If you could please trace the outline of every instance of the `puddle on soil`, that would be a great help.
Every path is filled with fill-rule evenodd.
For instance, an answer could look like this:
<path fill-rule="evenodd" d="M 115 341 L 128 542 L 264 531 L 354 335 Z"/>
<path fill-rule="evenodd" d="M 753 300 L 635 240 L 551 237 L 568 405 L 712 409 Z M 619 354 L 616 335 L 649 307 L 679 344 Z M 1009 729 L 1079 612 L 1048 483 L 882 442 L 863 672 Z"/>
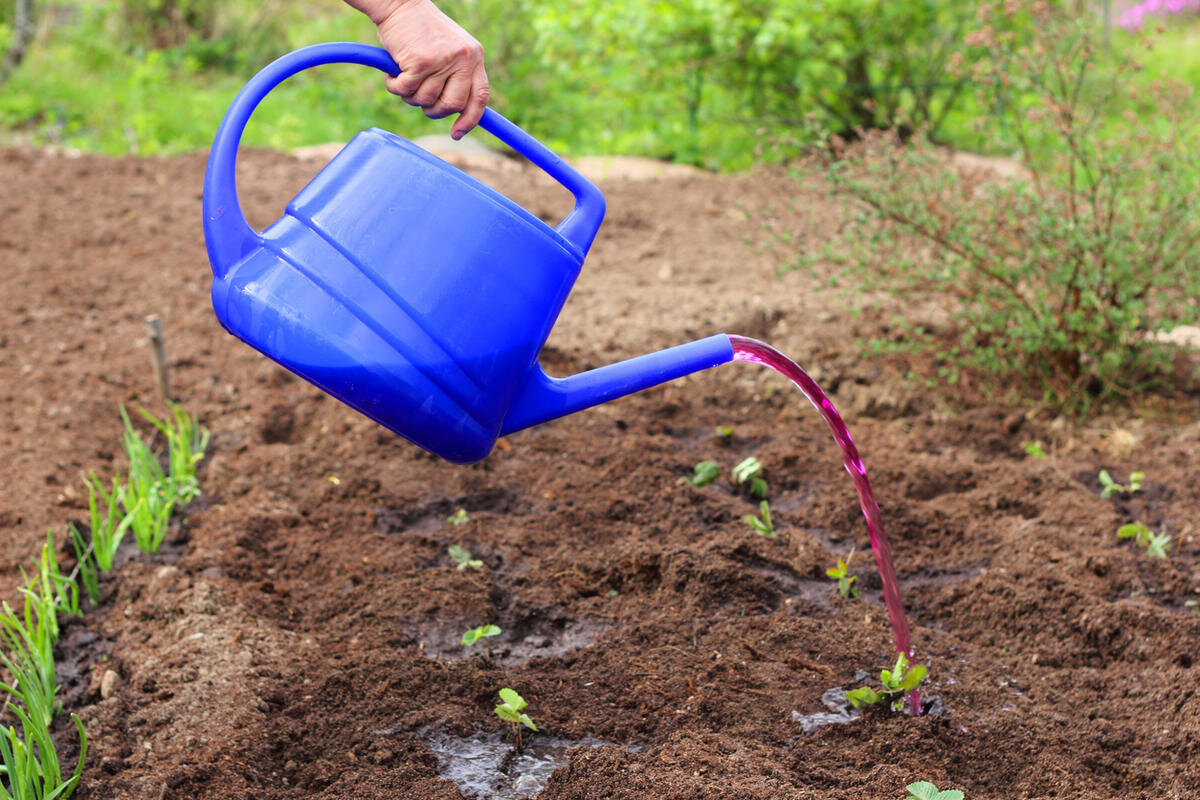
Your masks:
<path fill-rule="evenodd" d="M 862 710 L 854 707 L 846 698 L 848 689 L 833 686 L 822 694 L 821 701 L 830 711 L 804 715 L 793 709 L 791 721 L 799 723 L 804 734 L 809 735 L 824 727 L 835 724 L 844 724 L 858 719 L 862 714 Z M 925 697 L 922 701 L 922 716 L 939 716 L 945 713 L 945 706 L 941 697 Z M 855 677 L 856 684 L 869 683 L 870 675 L 861 670 Z"/>
<path fill-rule="evenodd" d="M 424 621 L 417 624 L 416 637 L 422 644 L 422 652 L 431 659 L 452 661 L 465 659 L 488 652 L 489 643 L 492 661 L 503 666 L 520 665 L 534 658 L 558 656 L 593 644 L 599 636 L 612 627 L 611 622 L 589 619 L 575 619 L 554 609 L 542 614 L 519 620 L 509 619 L 504 612 L 495 623 L 503 630 L 499 636 L 481 640 L 471 648 L 465 647 L 461 641 L 463 632 L 480 624 L 479 620 L 465 619 Z"/>
<path fill-rule="evenodd" d="M 507 732 L 478 733 L 468 737 L 457 737 L 431 727 L 418 733 L 422 741 L 437 758 L 439 776 L 454 782 L 466 797 L 478 800 L 516 800 L 533 797 L 540 793 L 552 773 L 567 762 L 571 750 L 580 747 L 599 747 L 613 743 L 589 737 L 573 740 L 554 736 L 534 735 L 518 753 Z"/>
<path fill-rule="evenodd" d="M 844 724 L 859 718 L 862 712 L 845 699 L 848 690 L 840 687 L 833 687 L 825 691 L 821 697 L 821 701 L 830 710 L 802 716 L 798 711 L 792 710 L 792 720 L 800 724 L 804 734 L 811 734 L 824 727 L 834 724 Z"/>

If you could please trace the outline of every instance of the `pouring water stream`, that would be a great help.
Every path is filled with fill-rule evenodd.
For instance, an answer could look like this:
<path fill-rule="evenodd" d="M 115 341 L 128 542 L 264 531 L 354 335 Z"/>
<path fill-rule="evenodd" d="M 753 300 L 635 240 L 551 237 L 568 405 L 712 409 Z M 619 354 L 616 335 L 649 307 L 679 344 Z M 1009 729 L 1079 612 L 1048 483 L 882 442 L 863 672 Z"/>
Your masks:
<path fill-rule="evenodd" d="M 797 364 L 774 348 L 760 341 L 742 336 L 729 335 L 735 361 L 759 363 L 785 375 L 796 385 L 825 420 L 842 451 L 845 468 L 853 480 L 865 519 L 875 560 L 883 588 L 883 594 L 893 631 L 896 650 L 911 661 L 910 629 L 903 610 L 903 604 L 888 540 L 883 529 L 879 507 L 876 501 L 861 458 L 847 428 L 829 399 L 815 382 Z M 921 706 L 918 691 L 914 690 L 908 694 L 909 712 L 920 716 Z"/>

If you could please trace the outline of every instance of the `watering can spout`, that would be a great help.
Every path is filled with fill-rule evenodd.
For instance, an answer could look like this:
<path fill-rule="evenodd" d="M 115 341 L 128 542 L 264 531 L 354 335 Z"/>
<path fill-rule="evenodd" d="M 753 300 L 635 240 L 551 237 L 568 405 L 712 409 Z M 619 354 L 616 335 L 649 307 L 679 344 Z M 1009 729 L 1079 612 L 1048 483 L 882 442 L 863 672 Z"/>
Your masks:
<path fill-rule="evenodd" d="M 499 433 L 505 435 L 667 382 L 686 375 L 731 361 L 734 357 L 728 335 L 718 334 L 706 338 L 605 366 L 565 378 L 548 377 L 536 361 L 532 367 L 527 382 L 520 391 Z"/>

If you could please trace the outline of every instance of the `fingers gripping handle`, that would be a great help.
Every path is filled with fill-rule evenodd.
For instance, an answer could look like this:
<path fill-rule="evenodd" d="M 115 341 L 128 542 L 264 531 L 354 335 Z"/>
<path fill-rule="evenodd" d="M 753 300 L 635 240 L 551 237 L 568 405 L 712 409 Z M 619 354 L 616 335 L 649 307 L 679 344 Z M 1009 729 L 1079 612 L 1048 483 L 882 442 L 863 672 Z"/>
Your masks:
<path fill-rule="evenodd" d="M 238 202 L 236 187 L 236 158 L 242 135 L 250 116 L 269 92 L 287 78 L 308 68 L 331 63 L 353 63 L 376 68 L 390 75 L 401 72 L 385 49 L 356 43 L 334 42 L 309 46 L 280 57 L 255 75 L 237 95 L 222 120 L 208 159 L 203 195 L 204 228 L 208 253 L 214 272 L 220 277 L 255 246 L 258 236 L 248 224 Z M 542 144 L 491 108 L 485 110 L 480 125 L 563 184 L 576 198 L 575 208 L 558 226 L 557 231 L 583 254 L 587 252 L 603 219 L 606 204 L 598 188 Z"/>

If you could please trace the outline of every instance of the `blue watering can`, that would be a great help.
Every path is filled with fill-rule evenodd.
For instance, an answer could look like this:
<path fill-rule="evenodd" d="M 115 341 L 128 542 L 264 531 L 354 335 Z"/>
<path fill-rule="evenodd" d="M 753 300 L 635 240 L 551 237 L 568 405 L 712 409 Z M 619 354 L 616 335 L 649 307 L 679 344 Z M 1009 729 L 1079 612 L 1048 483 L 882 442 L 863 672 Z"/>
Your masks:
<path fill-rule="evenodd" d="M 344 62 L 366 65 L 395 76 L 400 70 L 385 50 L 349 42 L 309 46 L 279 58 L 253 77 L 234 99 L 219 128 L 208 160 L 203 196 L 204 232 L 214 278 L 211 295 L 216 314 L 225 329 L 276 362 L 418 446 L 455 463 L 472 463 L 485 457 L 500 436 L 732 360 L 731 342 L 722 334 L 560 379 L 546 376 L 537 359 L 603 219 L 606 204 L 598 188 L 550 150 L 495 111 L 487 108 L 480 125 L 571 190 L 576 206 L 554 229 L 506 197 L 401 137 L 377 128 L 361 132 L 287 205 L 285 215 L 260 233 L 250 228 L 238 204 L 235 180 L 236 153 L 248 118 L 267 93 L 292 74 L 317 65 Z"/>

